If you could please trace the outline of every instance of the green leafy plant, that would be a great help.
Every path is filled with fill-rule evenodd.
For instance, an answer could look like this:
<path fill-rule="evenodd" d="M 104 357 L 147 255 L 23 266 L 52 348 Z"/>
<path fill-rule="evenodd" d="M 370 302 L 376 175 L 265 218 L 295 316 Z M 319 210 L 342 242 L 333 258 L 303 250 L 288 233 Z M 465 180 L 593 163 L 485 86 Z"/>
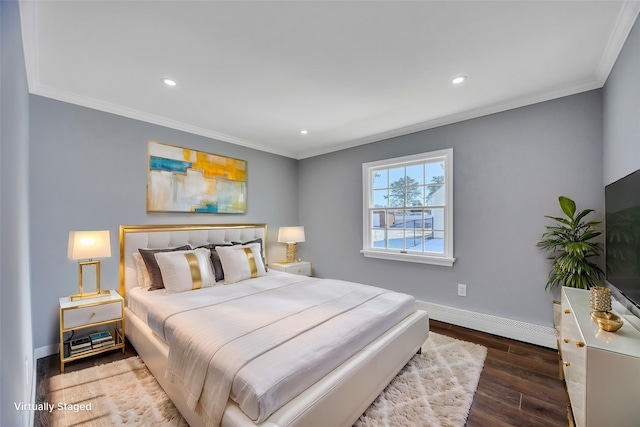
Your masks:
<path fill-rule="evenodd" d="M 600 256 L 601 250 L 600 244 L 592 240 L 602 234 L 601 221 L 587 221 L 583 219 L 594 209 L 586 209 L 576 213 L 576 205 L 574 201 L 564 196 L 559 196 L 559 202 L 562 210 L 566 217 L 544 216 L 556 221 L 556 225 L 546 226 L 547 231 L 543 234 L 541 240 L 537 242 L 537 246 L 546 250 L 549 255 L 549 259 L 553 260 L 553 266 L 546 285 L 547 290 L 561 285 L 570 287 L 586 289 L 600 285 L 603 272 L 591 259 Z"/>

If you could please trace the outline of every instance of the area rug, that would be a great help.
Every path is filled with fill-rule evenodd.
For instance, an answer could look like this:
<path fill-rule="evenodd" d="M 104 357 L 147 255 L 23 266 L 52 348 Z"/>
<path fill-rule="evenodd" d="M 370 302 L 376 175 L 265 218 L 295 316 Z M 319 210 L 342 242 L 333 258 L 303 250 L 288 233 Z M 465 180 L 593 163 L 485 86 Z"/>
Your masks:
<path fill-rule="evenodd" d="M 485 347 L 451 338 L 430 332 L 429 338 L 422 347 L 422 354 L 415 355 L 356 423 L 356 427 L 396 427 L 400 426 L 461 427 L 465 424 L 487 352 Z M 105 427 L 118 426 L 188 426 L 138 356 L 53 377 L 49 381 L 49 394 L 45 403 L 51 406 L 48 426 L 85 426 Z"/>
<path fill-rule="evenodd" d="M 354 427 L 395 427 L 399 426 L 460 427 L 464 426 L 470 409 L 487 353 L 487 348 L 473 343 L 467 342 L 430 332 L 428 339 L 422 347 L 422 354 L 415 355 L 378 397 L 356 423 Z"/>
<path fill-rule="evenodd" d="M 47 425 L 53 427 L 89 426 L 94 427 L 135 426 L 146 426 L 189 427 L 186 422 L 139 357 L 135 356 L 106 364 L 84 369 L 79 371 L 62 374 L 49 378 L 49 394 L 46 401 L 52 408 Z"/>

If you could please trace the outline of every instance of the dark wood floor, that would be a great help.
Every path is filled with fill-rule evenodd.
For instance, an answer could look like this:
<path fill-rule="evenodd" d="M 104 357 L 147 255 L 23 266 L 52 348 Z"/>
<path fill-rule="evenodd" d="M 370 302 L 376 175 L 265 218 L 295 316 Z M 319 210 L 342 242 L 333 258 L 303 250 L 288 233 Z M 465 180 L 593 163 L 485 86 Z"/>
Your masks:
<path fill-rule="evenodd" d="M 547 426 L 568 426 L 567 409 L 567 398 L 563 381 L 558 378 L 559 370 L 557 351 L 542 347 L 500 337 L 436 321 L 430 320 L 430 331 L 455 338 L 480 344 L 488 348 L 488 352 L 467 422 L 466 427 Z"/>
<path fill-rule="evenodd" d="M 558 379 L 558 356 L 557 351 L 432 320 L 430 320 L 430 331 L 455 338 L 480 344 L 488 348 L 488 353 L 466 425 L 467 427 L 546 426 L 568 426 L 567 411 L 567 398 L 562 379 Z M 45 402 L 47 394 L 47 378 L 60 373 L 58 354 L 39 359 L 37 363 L 37 402 Z M 127 343 L 127 350 L 124 355 L 119 351 L 108 352 L 101 355 L 70 363 L 65 366 L 65 372 L 70 372 L 136 355 L 132 346 Z M 35 427 L 48 426 L 46 414 L 35 414 Z"/>

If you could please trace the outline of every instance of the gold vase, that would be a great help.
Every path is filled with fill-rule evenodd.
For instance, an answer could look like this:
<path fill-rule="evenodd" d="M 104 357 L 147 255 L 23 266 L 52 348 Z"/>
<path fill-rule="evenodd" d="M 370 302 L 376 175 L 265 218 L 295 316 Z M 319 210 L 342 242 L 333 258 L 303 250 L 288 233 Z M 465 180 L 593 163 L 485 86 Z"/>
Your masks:
<path fill-rule="evenodd" d="M 598 286 L 590 288 L 590 304 L 592 309 L 596 311 L 600 311 L 607 312 L 611 311 L 611 293 L 610 289 L 603 287 Z"/>

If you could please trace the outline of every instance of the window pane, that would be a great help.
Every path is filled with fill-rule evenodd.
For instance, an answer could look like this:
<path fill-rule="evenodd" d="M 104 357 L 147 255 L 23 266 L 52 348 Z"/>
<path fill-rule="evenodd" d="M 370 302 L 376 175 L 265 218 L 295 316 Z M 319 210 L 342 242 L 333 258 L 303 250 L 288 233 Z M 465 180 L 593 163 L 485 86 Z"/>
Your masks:
<path fill-rule="evenodd" d="M 433 216 L 433 229 L 436 230 L 444 230 L 444 222 L 445 214 L 444 209 L 440 208 L 433 208 L 435 209 L 430 209 L 431 213 L 432 218 Z"/>
<path fill-rule="evenodd" d="M 422 229 L 422 211 L 413 209 L 406 212 L 405 219 L 405 228 L 410 229 Z"/>
<path fill-rule="evenodd" d="M 411 229 L 407 228 L 405 235 L 405 247 L 407 251 L 423 252 L 424 242 L 423 229 L 419 228 L 413 228 Z"/>
<path fill-rule="evenodd" d="M 405 207 L 405 196 L 406 188 L 401 181 L 391 182 L 391 187 L 389 190 L 389 207 Z"/>
<path fill-rule="evenodd" d="M 388 219 L 388 228 L 403 228 L 404 222 L 404 212 L 401 210 L 390 210 L 387 215 Z"/>
<path fill-rule="evenodd" d="M 386 189 L 382 190 L 374 190 L 373 193 L 373 206 L 371 207 L 387 207 L 388 205 L 388 191 L 389 190 Z"/>
<path fill-rule="evenodd" d="M 372 244 L 374 248 L 386 248 L 385 232 L 382 230 L 372 230 L 371 233 L 371 238 Z"/>
<path fill-rule="evenodd" d="M 412 186 L 406 188 L 407 201 L 406 206 L 422 206 L 424 202 L 423 201 L 424 193 L 423 195 L 424 186 Z"/>
<path fill-rule="evenodd" d="M 444 166 L 444 162 L 436 162 L 434 163 L 428 163 L 425 165 L 426 173 L 426 184 L 435 183 L 444 183 L 444 177 L 445 171 Z"/>
<path fill-rule="evenodd" d="M 388 170 L 384 169 L 386 170 L 381 170 L 373 172 L 373 188 L 375 189 L 386 188 L 388 187 Z"/>
<path fill-rule="evenodd" d="M 373 228 L 385 228 L 386 226 L 386 211 L 382 210 L 372 211 L 372 219 L 371 223 Z"/>
<path fill-rule="evenodd" d="M 404 243 L 403 239 L 404 235 L 404 231 L 401 229 L 398 230 L 394 229 L 390 229 L 388 232 L 388 248 L 392 249 L 403 250 L 404 248 Z"/>
<path fill-rule="evenodd" d="M 445 197 L 445 184 L 440 184 L 438 185 L 430 185 L 426 187 L 425 205 L 429 206 L 436 205 L 445 205 L 446 200 Z"/>
<path fill-rule="evenodd" d="M 405 168 L 403 166 L 402 168 L 398 168 L 392 169 L 389 170 L 389 181 L 392 187 L 394 183 L 401 185 L 404 185 L 405 172 Z"/>
<path fill-rule="evenodd" d="M 410 166 L 406 168 L 407 185 L 420 185 L 424 184 L 424 165 L 420 164 L 421 165 Z"/>

